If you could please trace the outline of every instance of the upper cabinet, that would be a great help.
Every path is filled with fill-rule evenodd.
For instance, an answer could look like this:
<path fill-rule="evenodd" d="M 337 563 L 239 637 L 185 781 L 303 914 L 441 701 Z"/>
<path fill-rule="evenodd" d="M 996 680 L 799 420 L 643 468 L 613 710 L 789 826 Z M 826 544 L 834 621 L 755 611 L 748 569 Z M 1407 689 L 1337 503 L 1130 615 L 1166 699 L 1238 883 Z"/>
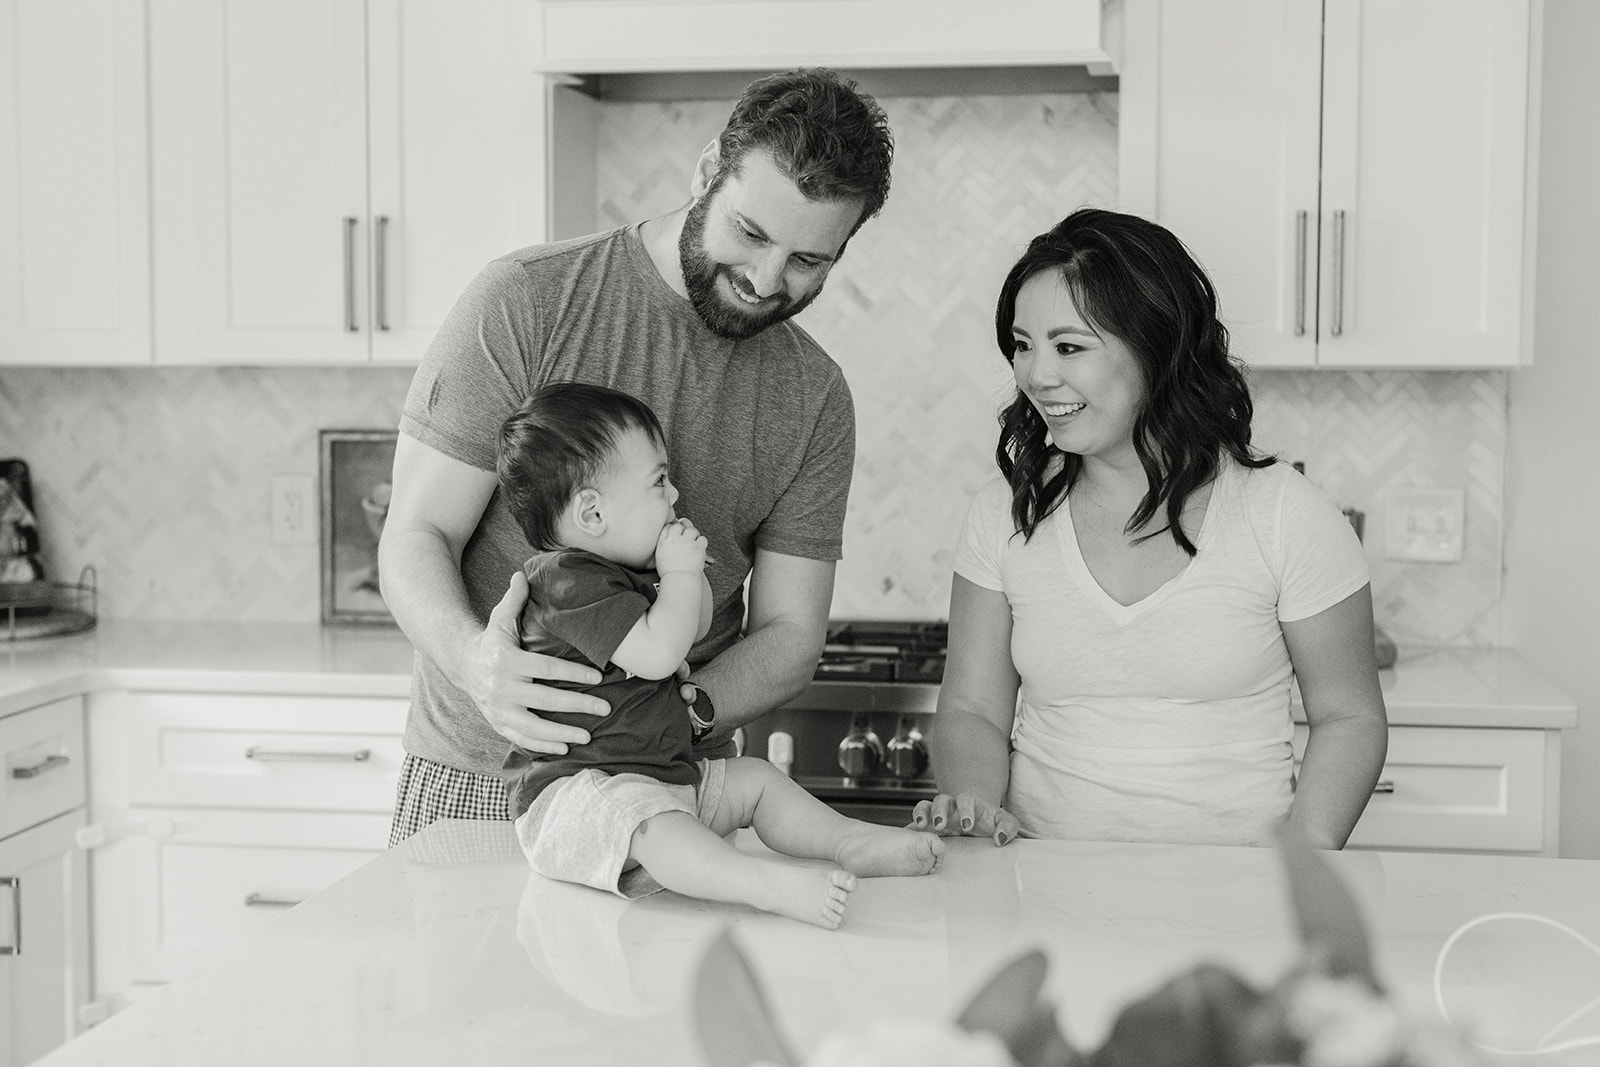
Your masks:
<path fill-rule="evenodd" d="M 146 18 L 144 0 L 0 0 L 0 364 L 78 365 L 147 363 L 151 360 L 150 225 L 147 151 Z"/>
<path fill-rule="evenodd" d="M 1408 0 L 1404 3 L 1364 3 L 1359 0 L 1126 0 L 1121 69 L 1122 203 L 1126 210 L 1156 218 L 1183 238 L 1212 276 L 1239 355 L 1261 367 L 1497 367 L 1528 363 L 1531 349 L 1535 185 L 1529 168 L 1535 136 L 1539 0 Z"/>
<path fill-rule="evenodd" d="M 151 73 L 157 353 L 160 363 L 308 364 L 415 363 L 462 289 L 489 259 L 545 238 L 544 79 L 532 71 L 525 36 L 530 24 L 518 0 L 152 0 Z"/>
<path fill-rule="evenodd" d="M 539 0 L 537 38 L 540 70 L 587 73 L 780 69 L 804 64 L 847 68 L 921 66 L 925 67 L 1061 64 L 1107 66 L 1111 58 L 1102 46 L 1102 0 L 853 0 L 605 0 Z"/>

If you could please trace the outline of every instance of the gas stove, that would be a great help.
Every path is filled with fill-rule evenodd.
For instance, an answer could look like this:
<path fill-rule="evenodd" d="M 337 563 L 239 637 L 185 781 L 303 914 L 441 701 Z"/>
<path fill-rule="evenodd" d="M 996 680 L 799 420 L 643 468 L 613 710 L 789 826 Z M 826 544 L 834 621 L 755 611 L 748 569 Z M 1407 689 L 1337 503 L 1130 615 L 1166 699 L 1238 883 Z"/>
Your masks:
<path fill-rule="evenodd" d="M 870 682 L 937 685 L 941 682 L 946 652 L 948 624 L 942 621 L 875 621 L 853 620 L 830 623 L 823 652 L 813 676 L 816 681 Z"/>

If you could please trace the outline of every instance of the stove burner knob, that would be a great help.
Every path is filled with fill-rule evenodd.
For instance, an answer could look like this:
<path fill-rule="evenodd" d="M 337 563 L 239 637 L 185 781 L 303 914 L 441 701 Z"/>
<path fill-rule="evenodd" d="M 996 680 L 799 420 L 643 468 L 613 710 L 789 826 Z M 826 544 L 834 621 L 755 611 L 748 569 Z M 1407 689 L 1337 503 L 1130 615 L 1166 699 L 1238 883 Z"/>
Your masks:
<path fill-rule="evenodd" d="M 887 767 L 896 778 L 913 779 L 920 777 L 928 767 L 929 757 L 926 743 L 914 720 L 903 715 L 898 721 L 896 733 L 887 744 Z"/>
<path fill-rule="evenodd" d="M 872 775 L 884 764 L 886 755 L 883 743 L 873 730 L 866 716 L 856 716 L 852 722 L 851 731 L 838 746 L 838 764 L 848 778 L 860 778 Z"/>

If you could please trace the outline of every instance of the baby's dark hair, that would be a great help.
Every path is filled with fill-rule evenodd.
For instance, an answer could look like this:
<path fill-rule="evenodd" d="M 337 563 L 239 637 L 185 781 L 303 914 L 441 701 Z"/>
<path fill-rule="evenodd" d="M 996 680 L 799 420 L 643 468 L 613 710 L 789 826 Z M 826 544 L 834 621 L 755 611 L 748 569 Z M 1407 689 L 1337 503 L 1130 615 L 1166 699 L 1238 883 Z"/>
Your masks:
<path fill-rule="evenodd" d="M 625 392 L 592 384 L 569 382 L 546 385 L 534 393 L 503 423 L 499 436 L 497 474 L 507 507 L 532 547 L 546 551 L 561 547 L 556 535 L 559 515 L 579 490 L 590 484 L 614 457 L 619 439 L 629 430 L 642 429 L 664 445 L 664 434 L 655 413 L 646 403 Z"/>

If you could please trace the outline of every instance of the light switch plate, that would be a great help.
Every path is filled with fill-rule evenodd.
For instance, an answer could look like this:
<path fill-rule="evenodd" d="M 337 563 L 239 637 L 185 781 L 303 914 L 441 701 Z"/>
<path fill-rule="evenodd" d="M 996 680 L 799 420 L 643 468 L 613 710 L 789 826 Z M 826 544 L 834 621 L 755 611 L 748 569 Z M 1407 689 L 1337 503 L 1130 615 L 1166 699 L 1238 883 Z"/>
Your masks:
<path fill-rule="evenodd" d="M 1465 491 L 1459 487 L 1401 487 L 1392 489 L 1387 494 L 1385 530 L 1385 558 L 1392 560 L 1439 562 L 1459 562 L 1463 555 Z"/>
<path fill-rule="evenodd" d="M 270 480 L 270 513 L 273 543 L 279 545 L 307 545 L 315 543 L 317 535 L 317 513 L 313 493 L 312 477 L 300 475 L 275 475 Z"/>

